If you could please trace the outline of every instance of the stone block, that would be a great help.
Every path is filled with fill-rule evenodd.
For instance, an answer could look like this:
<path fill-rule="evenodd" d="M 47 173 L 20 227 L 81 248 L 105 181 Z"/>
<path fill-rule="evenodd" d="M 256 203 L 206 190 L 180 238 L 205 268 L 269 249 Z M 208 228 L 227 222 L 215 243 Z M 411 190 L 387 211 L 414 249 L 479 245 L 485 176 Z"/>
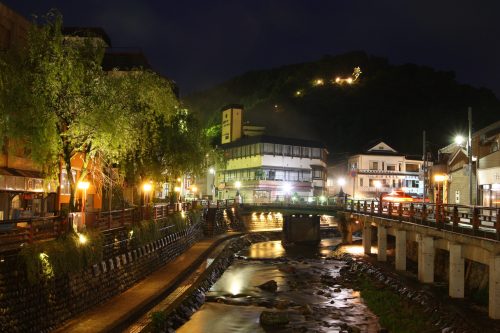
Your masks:
<path fill-rule="evenodd" d="M 109 269 L 110 271 L 115 269 L 113 268 L 115 267 L 113 259 L 109 259 L 108 262 Z"/>
<path fill-rule="evenodd" d="M 99 266 L 98 264 L 94 264 L 92 267 L 93 274 L 94 276 L 98 276 L 100 275 L 100 271 Z"/>
<path fill-rule="evenodd" d="M 121 260 L 124 266 L 125 265 L 127 264 L 127 259 L 125 254 L 122 254 L 121 259 Z"/>
<path fill-rule="evenodd" d="M 103 273 L 106 273 L 107 271 L 107 266 L 105 261 L 102 261 L 101 264 L 101 269 Z"/>
<path fill-rule="evenodd" d="M 128 255 L 128 261 L 129 263 L 133 261 L 133 256 L 131 252 L 129 250 Z"/>

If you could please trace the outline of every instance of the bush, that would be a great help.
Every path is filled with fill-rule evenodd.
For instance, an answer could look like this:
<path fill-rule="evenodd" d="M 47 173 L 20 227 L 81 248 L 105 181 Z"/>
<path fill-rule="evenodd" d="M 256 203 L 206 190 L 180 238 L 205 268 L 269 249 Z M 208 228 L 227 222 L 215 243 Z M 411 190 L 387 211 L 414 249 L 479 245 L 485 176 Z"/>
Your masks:
<path fill-rule="evenodd" d="M 28 282 L 32 284 L 50 279 L 56 277 L 60 277 L 72 273 L 78 272 L 85 268 L 101 261 L 103 254 L 103 239 L 102 234 L 98 231 L 89 230 L 86 233 L 80 234 L 88 240 L 83 244 L 79 242 L 79 235 L 73 233 L 65 235 L 57 239 L 45 242 L 31 244 L 24 246 L 18 255 L 18 263 L 21 268 L 25 270 Z"/>

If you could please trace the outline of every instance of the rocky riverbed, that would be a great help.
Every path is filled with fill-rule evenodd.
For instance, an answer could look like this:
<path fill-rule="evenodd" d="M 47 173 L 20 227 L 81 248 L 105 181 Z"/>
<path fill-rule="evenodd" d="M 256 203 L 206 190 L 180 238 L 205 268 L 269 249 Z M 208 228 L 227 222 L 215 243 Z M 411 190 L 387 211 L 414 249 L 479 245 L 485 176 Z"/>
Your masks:
<path fill-rule="evenodd" d="M 268 240 L 258 235 L 234 242 L 228 250 L 228 259 L 217 263 L 213 274 L 188 298 L 164 320 L 168 323 L 166 331 L 188 333 L 291 332 L 389 332 L 380 323 L 378 318 L 366 305 L 359 291 L 359 279 L 368 279 L 377 289 L 389 291 L 404 301 L 405 307 L 411 307 L 423 315 L 427 332 L 500 332 L 495 322 L 484 318 L 480 324 L 437 295 L 429 288 L 416 283 L 410 284 L 405 278 L 371 262 L 370 258 L 353 255 L 338 249 L 340 238 L 324 239 L 318 248 L 297 248 L 284 250 L 279 241 Z"/>

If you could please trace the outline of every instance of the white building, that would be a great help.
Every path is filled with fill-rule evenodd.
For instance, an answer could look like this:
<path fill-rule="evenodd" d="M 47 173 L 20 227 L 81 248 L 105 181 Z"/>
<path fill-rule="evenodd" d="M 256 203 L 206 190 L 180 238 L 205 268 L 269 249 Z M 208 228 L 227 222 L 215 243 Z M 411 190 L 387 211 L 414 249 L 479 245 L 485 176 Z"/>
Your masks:
<path fill-rule="evenodd" d="M 422 198 L 424 190 L 423 173 L 423 160 L 412 158 L 399 153 L 384 142 L 380 141 L 362 153 L 350 156 L 346 160 L 328 168 L 328 178 L 327 185 L 329 195 L 336 195 L 340 190 L 340 185 L 343 184 L 342 188 L 344 193 L 357 199 L 369 199 L 378 198 L 380 194 L 390 192 L 394 190 L 401 190 L 413 196 Z"/>
<path fill-rule="evenodd" d="M 287 200 L 308 200 L 304 197 L 320 197 L 325 193 L 326 183 L 326 161 L 328 152 L 323 144 L 315 141 L 262 135 L 242 136 L 242 121 L 243 107 L 236 105 L 232 105 L 222 109 L 222 147 L 226 160 L 226 167 L 222 170 L 216 170 L 216 176 L 217 198 L 222 199 L 233 199 L 239 194 L 244 202 L 269 202 Z"/>

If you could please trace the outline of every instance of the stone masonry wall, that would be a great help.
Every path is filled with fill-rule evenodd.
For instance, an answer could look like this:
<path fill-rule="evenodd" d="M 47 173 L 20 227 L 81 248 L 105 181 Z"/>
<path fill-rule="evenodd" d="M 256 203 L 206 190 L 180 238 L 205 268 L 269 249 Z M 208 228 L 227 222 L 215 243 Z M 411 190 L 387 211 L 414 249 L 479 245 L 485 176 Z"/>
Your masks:
<path fill-rule="evenodd" d="M 30 286 L 23 272 L 14 265 L 3 267 L 0 272 L 0 332 L 49 332 L 70 318 L 124 291 L 154 271 L 181 254 L 204 235 L 201 224 L 197 224 L 182 232 L 176 233 L 134 250 L 115 256 L 89 268 L 79 274 L 53 279 L 42 284 Z"/>

